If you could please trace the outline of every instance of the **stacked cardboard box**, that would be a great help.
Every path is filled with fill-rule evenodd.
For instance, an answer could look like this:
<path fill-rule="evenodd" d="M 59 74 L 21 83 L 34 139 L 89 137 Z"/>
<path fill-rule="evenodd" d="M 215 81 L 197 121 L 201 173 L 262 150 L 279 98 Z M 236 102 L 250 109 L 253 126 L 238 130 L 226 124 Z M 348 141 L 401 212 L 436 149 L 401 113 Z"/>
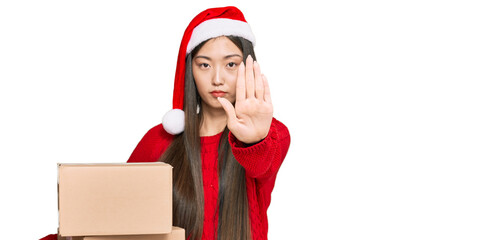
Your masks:
<path fill-rule="evenodd" d="M 184 229 L 172 226 L 172 167 L 166 163 L 159 163 L 88 164 L 58 164 L 58 197 L 59 219 L 59 235 L 62 240 L 179 240 L 185 239 Z"/>
<path fill-rule="evenodd" d="M 58 240 L 185 240 L 185 232 L 183 228 L 173 226 L 171 233 L 165 234 L 153 234 L 131 235 L 115 235 L 93 236 L 87 236 L 81 237 L 83 236 L 64 237 L 58 234 Z"/>

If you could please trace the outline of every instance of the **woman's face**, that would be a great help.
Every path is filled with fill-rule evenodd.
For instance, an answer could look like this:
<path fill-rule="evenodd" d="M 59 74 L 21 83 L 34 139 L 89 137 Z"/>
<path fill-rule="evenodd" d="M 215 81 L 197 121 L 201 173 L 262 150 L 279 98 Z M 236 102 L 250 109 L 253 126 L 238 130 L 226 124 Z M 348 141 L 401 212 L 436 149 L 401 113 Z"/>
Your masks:
<path fill-rule="evenodd" d="M 192 65 L 193 73 L 198 92 L 201 97 L 205 107 L 214 108 L 222 108 L 217 98 L 222 96 L 234 104 L 236 97 L 236 86 L 238 67 L 243 61 L 243 54 L 239 48 L 230 40 L 226 37 L 217 37 L 206 42 L 192 60 Z"/>

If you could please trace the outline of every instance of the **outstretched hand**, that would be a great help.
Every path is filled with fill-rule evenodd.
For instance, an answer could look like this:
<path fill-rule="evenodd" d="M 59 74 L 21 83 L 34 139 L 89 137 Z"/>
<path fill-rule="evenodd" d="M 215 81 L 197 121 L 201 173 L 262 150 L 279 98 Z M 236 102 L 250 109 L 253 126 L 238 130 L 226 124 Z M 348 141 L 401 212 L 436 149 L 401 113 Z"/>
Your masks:
<path fill-rule="evenodd" d="M 236 99 L 235 106 L 225 98 L 217 98 L 221 104 L 227 115 L 227 126 L 236 138 L 242 142 L 248 144 L 252 144 L 260 141 L 266 137 L 269 131 L 271 125 L 273 114 L 273 108 L 271 100 L 269 85 L 265 77 L 260 70 L 259 64 L 249 55 L 246 60 L 246 67 L 242 62 L 238 69 L 238 75 L 236 85 Z"/>

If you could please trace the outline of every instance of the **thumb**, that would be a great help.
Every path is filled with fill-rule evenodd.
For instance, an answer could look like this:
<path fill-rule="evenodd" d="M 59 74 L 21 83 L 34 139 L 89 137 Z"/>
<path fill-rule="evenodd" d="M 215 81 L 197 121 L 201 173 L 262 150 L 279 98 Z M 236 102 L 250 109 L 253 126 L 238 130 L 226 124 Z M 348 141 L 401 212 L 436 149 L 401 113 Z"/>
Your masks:
<path fill-rule="evenodd" d="M 234 125 L 237 121 L 237 119 L 234 107 L 227 99 L 220 97 L 218 97 L 217 100 L 219 101 L 227 115 L 228 120 L 227 118 L 228 125 Z"/>

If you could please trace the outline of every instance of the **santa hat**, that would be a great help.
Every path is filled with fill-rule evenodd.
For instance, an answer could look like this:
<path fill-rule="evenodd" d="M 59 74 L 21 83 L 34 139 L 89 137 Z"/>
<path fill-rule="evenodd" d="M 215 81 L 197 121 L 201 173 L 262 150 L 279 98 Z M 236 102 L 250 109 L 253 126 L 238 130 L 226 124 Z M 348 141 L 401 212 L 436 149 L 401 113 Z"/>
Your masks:
<path fill-rule="evenodd" d="M 190 22 L 183 36 L 179 51 L 176 71 L 175 76 L 173 96 L 173 109 L 167 112 L 163 117 L 162 124 L 165 130 L 170 134 L 175 135 L 184 131 L 185 119 L 183 109 L 185 78 L 185 68 L 186 56 L 197 46 L 201 43 L 209 39 L 221 36 L 227 36 L 231 35 L 245 38 L 255 45 L 255 39 L 250 27 L 246 21 L 241 11 L 235 7 L 224 7 L 220 8 L 214 8 L 208 9 L 200 13 Z"/>

